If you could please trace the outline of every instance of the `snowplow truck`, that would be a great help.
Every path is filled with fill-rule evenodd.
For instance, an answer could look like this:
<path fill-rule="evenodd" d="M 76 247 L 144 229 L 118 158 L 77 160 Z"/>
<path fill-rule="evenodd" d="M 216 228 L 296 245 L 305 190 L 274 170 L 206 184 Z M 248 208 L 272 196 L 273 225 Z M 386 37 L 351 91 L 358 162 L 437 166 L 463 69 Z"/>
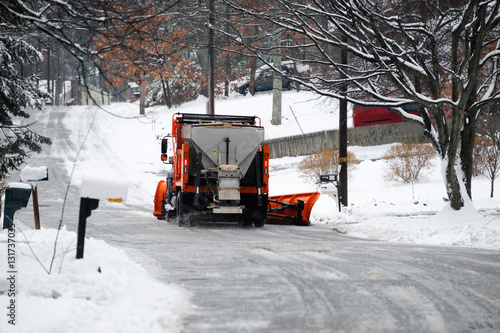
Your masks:
<path fill-rule="evenodd" d="M 264 130 L 258 117 L 254 116 L 239 116 L 177 113 L 173 115 L 171 136 L 162 139 L 162 162 L 172 164 L 172 169 L 168 171 L 166 180 L 159 181 L 154 200 L 154 215 L 159 219 L 165 219 L 177 222 L 179 226 L 192 224 L 198 222 L 237 222 L 242 225 L 261 227 L 266 223 L 268 203 L 269 149 L 264 143 Z"/>

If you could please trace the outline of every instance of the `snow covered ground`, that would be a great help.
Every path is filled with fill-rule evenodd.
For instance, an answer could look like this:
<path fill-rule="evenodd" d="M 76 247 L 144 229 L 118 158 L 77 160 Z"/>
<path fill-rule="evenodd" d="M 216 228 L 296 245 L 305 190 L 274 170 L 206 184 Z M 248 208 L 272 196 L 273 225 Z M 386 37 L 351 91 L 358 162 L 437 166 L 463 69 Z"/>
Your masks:
<path fill-rule="evenodd" d="M 56 230 L 51 228 L 35 231 L 23 221 L 16 221 L 17 228 L 15 236 L 5 230 L 0 233 L 0 258 L 6 258 L 13 238 L 15 242 L 16 258 L 15 267 L 3 268 L 0 283 L 0 303 L 5 310 L 13 298 L 8 294 L 11 287 L 8 271 L 23 272 L 15 276 L 17 332 L 87 332 L 92 331 L 131 332 L 178 332 L 181 328 L 182 318 L 191 311 L 189 296 L 178 286 L 160 284 L 121 250 L 114 248 L 100 240 L 89 238 L 86 243 L 85 260 L 75 260 L 76 234 L 63 228 L 59 236 L 50 275 L 45 273 L 52 263 Z M 349 236 L 395 242 L 473 247 L 500 250 L 500 197 L 489 199 L 489 180 L 481 176 L 473 180 L 473 206 L 455 213 L 447 207 L 445 190 L 437 160 L 426 181 L 411 185 L 385 181 L 383 175 L 385 164 L 381 157 L 390 145 L 373 147 L 348 147 L 361 161 L 349 179 L 349 206 L 340 213 L 332 198 L 321 196 L 312 212 L 312 224 L 316 227 L 324 228 L 324 232 L 341 232 Z M 111 176 L 129 181 L 129 192 L 124 207 L 151 207 L 157 182 L 164 176 L 167 169 L 159 160 L 160 139 L 170 131 L 172 115 L 177 112 L 206 113 L 206 99 L 201 99 L 171 110 L 161 107 L 150 108 L 146 117 L 138 117 L 138 105 L 125 103 L 106 106 L 104 110 L 94 107 L 51 107 L 43 114 L 32 115 L 40 126 L 49 125 L 53 115 L 59 115 L 67 132 L 69 143 L 57 140 L 42 153 L 61 159 L 69 175 L 73 172 L 72 185 L 79 186 L 86 175 Z M 268 92 L 254 96 L 236 96 L 216 102 L 216 114 L 258 115 L 266 129 L 266 139 L 322 130 L 338 127 L 337 103 L 319 98 L 309 93 L 290 91 L 283 94 L 283 125 L 270 126 L 272 97 Z M 271 160 L 270 195 L 316 190 L 317 184 L 308 183 L 298 175 L 296 167 L 304 157 L 288 157 Z M 0 332 L 10 332 L 13 327 L 4 318 L 0 322 Z M 2 268 L 8 263 L 2 259 Z M 496 192 L 500 196 L 500 189 L 497 185 Z"/>
<path fill-rule="evenodd" d="M 2 277 L 0 281 L 0 301 L 3 311 L 0 326 L 0 332 L 170 332 L 178 332 L 181 325 L 183 316 L 191 311 L 191 305 L 185 291 L 174 285 L 167 285 L 156 281 L 139 265 L 130 260 L 123 250 L 111 247 L 103 241 L 92 238 L 85 240 L 85 259 L 75 260 L 76 233 L 68 231 L 63 227 L 58 238 L 56 255 L 52 265 L 57 229 L 32 230 L 18 221 L 15 238 L 3 231 L 0 238 L 0 250 L 2 261 Z M 15 248 L 17 255 L 14 267 L 5 267 L 5 253 L 9 239 L 16 239 Z M 15 300 L 13 311 L 8 308 L 10 300 Z M 16 291 L 16 296 L 12 298 L 8 290 Z"/>

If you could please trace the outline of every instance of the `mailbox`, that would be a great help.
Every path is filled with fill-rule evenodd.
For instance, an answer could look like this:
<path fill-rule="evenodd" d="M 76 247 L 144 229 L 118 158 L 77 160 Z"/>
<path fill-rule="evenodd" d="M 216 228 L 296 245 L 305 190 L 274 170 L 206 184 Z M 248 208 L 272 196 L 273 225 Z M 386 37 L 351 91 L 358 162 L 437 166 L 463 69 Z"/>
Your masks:
<path fill-rule="evenodd" d="M 327 195 L 333 199 L 336 203 L 340 212 L 341 212 L 340 195 L 339 196 L 338 179 L 337 174 L 327 174 L 325 175 L 320 175 L 320 189 L 321 193 Z"/>
<path fill-rule="evenodd" d="M 3 229 L 11 229 L 13 225 L 14 215 L 16 211 L 27 206 L 31 193 L 31 187 L 23 184 L 19 185 L 11 184 L 5 191 L 5 199 L 4 218 Z"/>
<path fill-rule="evenodd" d="M 320 175 L 320 182 L 337 182 L 337 174 L 327 174 L 325 175 Z"/>

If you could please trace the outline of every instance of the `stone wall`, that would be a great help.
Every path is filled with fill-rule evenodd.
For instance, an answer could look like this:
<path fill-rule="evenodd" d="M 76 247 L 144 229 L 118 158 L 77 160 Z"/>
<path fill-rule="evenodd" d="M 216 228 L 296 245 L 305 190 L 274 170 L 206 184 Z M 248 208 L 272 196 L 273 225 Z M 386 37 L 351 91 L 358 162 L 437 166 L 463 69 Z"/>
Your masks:
<path fill-rule="evenodd" d="M 352 128 L 348 128 L 348 145 L 353 146 L 372 146 L 400 142 L 400 143 L 411 142 L 428 142 L 428 140 L 423 134 L 423 128 L 415 123 L 407 122 L 402 123 L 384 124 Z M 270 149 L 270 154 L 272 158 L 278 158 L 288 156 L 300 156 L 312 154 L 323 149 L 338 149 L 338 130 L 327 130 L 325 131 L 315 132 L 306 134 L 272 139 L 266 141 Z"/>

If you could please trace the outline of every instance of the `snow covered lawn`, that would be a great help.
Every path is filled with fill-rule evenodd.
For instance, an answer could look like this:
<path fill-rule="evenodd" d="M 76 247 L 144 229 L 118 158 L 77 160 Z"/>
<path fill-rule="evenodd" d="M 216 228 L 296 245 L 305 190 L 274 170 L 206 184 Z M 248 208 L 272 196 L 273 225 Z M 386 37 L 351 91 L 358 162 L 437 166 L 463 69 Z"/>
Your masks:
<path fill-rule="evenodd" d="M 76 233 L 68 231 L 63 226 L 58 239 L 56 256 L 53 258 L 57 229 L 48 229 L 34 230 L 18 222 L 16 226 L 16 235 L 9 235 L 5 229 L 0 234 L 0 252 L 2 260 L 2 277 L 0 281 L 0 302 L 4 310 L 0 324 L 0 332 L 83 332 L 179 332 L 183 316 L 190 311 L 191 306 L 185 291 L 177 286 L 163 284 L 156 281 L 140 266 L 129 259 L 123 251 L 94 238 L 87 239 L 84 259 L 75 260 Z M 10 239 L 16 239 L 15 247 L 16 255 L 13 267 L 6 267 L 5 255 Z M 15 300 L 12 312 L 4 306 L 11 300 Z M 16 293 L 15 298 L 8 294 L 9 289 Z M 5 318 L 6 312 L 15 316 Z"/>
<path fill-rule="evenodd" d="M 343 208 L 341 213 L 333 199 L 327 196 L 321 196 L 314 207 L 311 216 L 312 224 L 325 227 L 349 236 L 382 241 L 389 241 L 402 243 L 473 247 L 500 250 L 500 203 L 499 194 L 494 198 L 489 197 L 489 180 L 483 176 L 475 177 L 473 181 L 473 205 L 469 205 L 458 212 L 451 209 L 446 200 L 446 194 L 437 159 L 428 179 L 411 185 L 385 180 L 383 176 L 385 163 L 381 158 L 383 154 L 391 145 L 372 147 L 348 147 L 361 161 L 353 172 L 349 175 L 348 192 L 349 206 Z M 271 161 L 270 180 L 271 194 L 277 194 L 312 191 L 317 189 L 317 185 L 305 182 L 298 172 L 296 167 L 304 157 L 287 157 Z"/>

